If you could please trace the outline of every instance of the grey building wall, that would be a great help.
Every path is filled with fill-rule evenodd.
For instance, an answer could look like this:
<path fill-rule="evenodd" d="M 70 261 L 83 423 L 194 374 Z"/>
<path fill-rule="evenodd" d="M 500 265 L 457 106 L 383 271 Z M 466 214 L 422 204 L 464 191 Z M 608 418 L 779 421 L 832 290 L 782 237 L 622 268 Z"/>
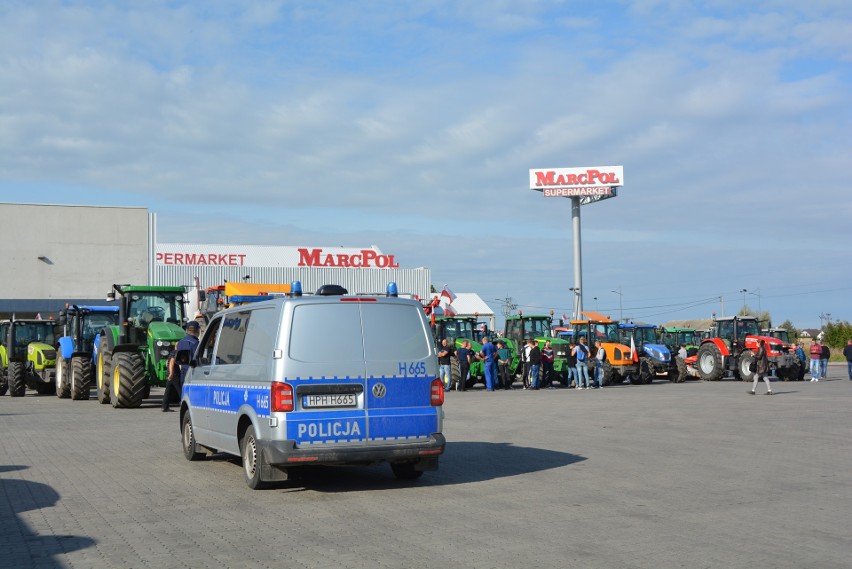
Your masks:
<path fill-rule="evenodd" d="M 149 243 L 148 212 L 146 208 L 51 205 L 0 203 L 0 258 L 3 262 L 0 280 L 0 312 L 46 310 L 55 305 L 63 305 L 67 299 L 103 299 L 113 283 L 148 284 Z"/>

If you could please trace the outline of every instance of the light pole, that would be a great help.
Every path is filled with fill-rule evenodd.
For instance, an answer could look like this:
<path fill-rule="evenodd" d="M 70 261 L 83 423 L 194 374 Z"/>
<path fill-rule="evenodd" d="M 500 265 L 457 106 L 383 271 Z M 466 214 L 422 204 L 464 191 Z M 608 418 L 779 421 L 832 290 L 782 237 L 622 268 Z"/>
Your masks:
<path fill-rule="evenodd" d="M 754 295 L 757 296 L 758 300 L 758 311 L 759 315 L 762 311 L 761 302 L 761 296 L 760 291 L 758 288 L 757 292 L 749 292 L 748 294 Z"/>
<path fill-rule="evenodd" d="M 738 292 L 741 292 L 743 296 L 743 303 L 742 305 L 744 310 L 746 303 L 746 293 L 748 293 L 747 289 L 742 289 Z"/>
<path fill-rule="evenodd" d="M 619 285 L 618 290 L 614 290 L 610 291 L 612 292 L 619 295 L 619 323 L 621 323 L 623 319 L 622 298 L 623 298 L 622 287 L 623 286 Z"/>
<path fill-rule="evenodd" d="M 572 319 L 579 319 L 580 301 L 580 287 L 572 287 L 568 289 L 573 293 L 572 306 Z"/>

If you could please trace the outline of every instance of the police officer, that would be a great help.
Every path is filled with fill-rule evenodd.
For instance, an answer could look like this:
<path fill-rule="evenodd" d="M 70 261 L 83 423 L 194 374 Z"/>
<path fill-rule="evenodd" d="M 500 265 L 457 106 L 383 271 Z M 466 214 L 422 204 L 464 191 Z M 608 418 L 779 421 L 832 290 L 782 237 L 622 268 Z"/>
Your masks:
<path fill-rule="evenodd" d="M 170 412 L 170 395 L 171 391 L 175 391 L 178 399 L 180 399 L 183 382 L 188 368 L 188 362 L 194 355 L 199 342 L 200 325 L 197 321 L 191 320 L 185 325 L 186 336 L 177 343 L 174 356 L 169 361 L 169 373 L 168 382 L 163 396 L 162 405 L 162 412 Z"/>

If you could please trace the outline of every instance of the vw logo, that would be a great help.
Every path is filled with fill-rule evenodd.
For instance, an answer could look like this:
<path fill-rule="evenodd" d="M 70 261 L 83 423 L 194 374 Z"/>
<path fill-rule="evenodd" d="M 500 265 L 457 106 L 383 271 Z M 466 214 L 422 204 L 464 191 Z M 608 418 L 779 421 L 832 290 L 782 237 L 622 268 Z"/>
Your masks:
<path fill-rule="evenodd" d="M 373 395 L 378 398 L 383 398 L 386 393 L 386 386 L 382 383 L 376 383 L 372 389 Z"/>

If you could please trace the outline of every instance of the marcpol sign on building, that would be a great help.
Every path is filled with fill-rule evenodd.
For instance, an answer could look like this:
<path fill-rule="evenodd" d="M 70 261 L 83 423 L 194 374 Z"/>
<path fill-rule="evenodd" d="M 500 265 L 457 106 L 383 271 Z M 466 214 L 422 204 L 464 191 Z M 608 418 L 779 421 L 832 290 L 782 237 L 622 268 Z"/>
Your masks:
<path fill-rule="evenodd" d="M 209 245 L 201 244 L 174 244 L 162 243 L 157 245 L 156 260 L 157 265 L 259 267 L 324 267 L 347 268 L 400 268 L 394 255 L 385 255 L 374 245 L 369 248 L 262 246 Z"/>
<path fill-rule="evenodd" d="M 158 243 L 151 258 L 153 269 L 152 283 L 162 285 L 198 286 L 204 288 L 220 285 L 226 281 L 261 283 L 288 283 L 299 279 L 306 291 L 313 291 L 325 284 L 339 284 L 354 294 L 361 293 L 368 294 L 383 293 L 390 281 L 397 283 L 400 294 L 412 294 L 426 299 L 430 293 L 431 275 L 429 268 L 402 268 L 395 254 L 386 254 L 376 246 L 354 247 L 247 245 L 183 243 Z"/>
<path fill-rule="evenodd" d="M 613 195 L 612 187 L 624 186 L 623 166 L 605 166 L 601 167 L 559 168 L 529 169 L 530 183 L 530 189 L 543 192 L 544 197 L 576 197 L 609 196 Z"/>

